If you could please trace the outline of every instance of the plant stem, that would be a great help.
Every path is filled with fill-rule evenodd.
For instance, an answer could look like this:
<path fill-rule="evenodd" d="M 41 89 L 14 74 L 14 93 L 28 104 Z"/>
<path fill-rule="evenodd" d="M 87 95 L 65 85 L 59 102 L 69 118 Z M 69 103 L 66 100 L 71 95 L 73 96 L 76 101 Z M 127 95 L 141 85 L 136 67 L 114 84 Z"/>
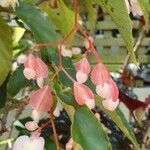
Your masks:
<path fill-rule="evenodd" d="M 54 135 L 56 147 L 56 150 L 60 150 L 59 146 L 59 142 L 56 130 L 54 120 L 53 111 L 51 109 L 50 113 L 51 117 L 50 120 L 52 127 Z"/>

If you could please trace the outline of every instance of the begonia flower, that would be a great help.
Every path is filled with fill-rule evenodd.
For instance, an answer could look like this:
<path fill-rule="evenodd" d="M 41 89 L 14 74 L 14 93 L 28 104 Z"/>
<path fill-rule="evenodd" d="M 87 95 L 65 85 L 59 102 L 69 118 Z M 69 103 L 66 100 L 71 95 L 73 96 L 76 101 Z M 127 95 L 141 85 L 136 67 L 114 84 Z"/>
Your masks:
<path fill-rule="evenodd" d="M 24 63 L 24 72 L 23 70 L 24 75 L 28 80 L 33 79 L 33 80 L 37 80 L 37 83 L 40 88 L 44 87 L 43 86 L 43 78 L 46 78 L 48 75 L 48 69 L 47 65 L 40 59 L 41 58 L 35 57 L 31 54 L 30 53 L 27 59 Z"/>
<path fill-rule="evenodd" d="M 98 64 L 94 67 L 94 68 L 91 73 L 91 80 L 94 85 L 96 85 L 96 93 L 104 99 L 102 102 L 103 106 L 107 109 L 111 111 L 112 111 L 118 106 L 119 102 L 118 98 L 119 96 L 119 92 L 117 86 L 113 80 L 112 79 L 110 75 L 105 66 L 101 63 L 100 63 Z M 109 102 L 111 103 L 108 103 Z"/>
<path fill-rule="evenodd" d="M 75 99 L 78 104 L 81 105 L 86 104 L 91 110 L 95 105 L 94 99 L 94 95 L 93 93 L 90 89 L 90 87 L 89 89 L 86 85 L 82 84 L 77 83 L 79 82 L 74 82 L 74 86 L 73 87 Z M 88 102 L 91 101 L 93 102 Z"/>
<path fill-rule="evenodd" d="M 83 83 L 87 80 L 88 76 L 89 72 L 90 74 L 91 69 L 90 65 L 87 59 L 86 58 L 82 58 L 79 62 L 75 63 L 75 68 L 77 72 L 76 74 L 76 78 L 78 82 L 78 83 L 82 84 Z"/>
<path fill-rule="evenodd" d="M 42 88 L 34 92 L 31 96 L 29 102 L 29 104 L 34 110 L 32 115 L 34 120 L 36 121 L 39 120 L 39 119 L 41 112 L 46 112 L 50 111 L 51 108 L 53 104 L 53 97 L 50 90 L 48 86 L 47 85 Z"/>

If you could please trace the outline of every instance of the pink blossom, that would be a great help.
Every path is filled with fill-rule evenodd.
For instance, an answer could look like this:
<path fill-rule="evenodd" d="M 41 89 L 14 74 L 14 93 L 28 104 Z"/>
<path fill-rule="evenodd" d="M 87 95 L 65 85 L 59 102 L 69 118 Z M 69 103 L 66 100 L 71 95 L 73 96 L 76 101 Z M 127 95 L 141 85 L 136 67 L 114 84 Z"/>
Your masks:
<path fill-rule="evenodd" d="M 87 104 L 87 105 L 90 109 L 95 106 L 95 104 L 94 106 L 95 102 L 91 102 L 89 101 L 94 101 L 94 95 L 92 91 L 85 85 L 83 84 L 79 84 L 78 82 L 74 82 L 74 88 L 73 86 L 74 90 L 74 94 L 76 102 L 80 105 Z"/>
<path fill-rule="evenodd" d="M 99 63 L 94 67 L 94 68 L 91 73 L 91 80 L 94 85 L 103 85 L 105 82 L 108 83 L 110 78 L 111 78 L 111 77 L 109 73 L 104 65 L 105 64 Z"/>
<path fill-rule="evenodd" d="M 44 150 L 44 146 L 45 142 L 43 137 L 34 136 L 36 137 L 33 138 L 32 136 L 32 138 L 25 135 L 18 137 L 15 142 L 13 148 L 13 150 Z"/>
<path fill-rule="evenodd" d="M 36 91 L 32 94 L 30 99 L 29 101 L 29 105 L 34 109 L 33 114 L 34 112 L 33 116 L 34 116 L 36 117 L 33 117 L 37 119 L 40 115 L 41 112 L 48 112 L 51 108 L 53 104 L 53 99 L 50 89 L 49 91 L 49 87 L 47 85 L 42 88 Z"/>
<path fill-rule="evenodd" d="M 24 66 L 25 68 L 23 72 L 25 77 L 30 80 L 31 79 L 35 80 L 36 78 L 38 86 L 41 88 L 43 87 L 43 78 L 46 78 L 48 75 L 48 67 L 46 65 L 40 58 L 36 57 L 35 57 L 31 54 L 29 54 L 28 59 L 24 62 Z"/>
<path fill-rule="evenodd" d="M 81 84 L 83 83 L 87 80 L 88 76 L 89 72 L 90 74 L 91 69 L 90 65 L 87 59 L 86 58 L 82 58 L 80 61 L 75 64 L 75 68 L 77 72 L 76 75 L 77 81 Z"/>
<path fill-rule="evenodd" d="M 104 99 L 102 102 L 103 106 L 107 109 L 112 111 L 113 110 L 118 106 L 119 102 L 118 98 L 119 96 L 119 92 L 117 86 L 113 80 L 112 79 L 109 73 L 105 67 L 102 63 L 100 63 L 96 65 L 91 73 L 91 79 L 92 83 L 96 85 L 96 93 Z M 111 103 L 108 103 L 109 102 Z"/>
<path fill-rule="evenodd" d="M 38 127 L 37 123 L 33 121 L 30 121 L 26 123 L 25 126 L 27 130 L 32 131 L 36 130 Z"/>

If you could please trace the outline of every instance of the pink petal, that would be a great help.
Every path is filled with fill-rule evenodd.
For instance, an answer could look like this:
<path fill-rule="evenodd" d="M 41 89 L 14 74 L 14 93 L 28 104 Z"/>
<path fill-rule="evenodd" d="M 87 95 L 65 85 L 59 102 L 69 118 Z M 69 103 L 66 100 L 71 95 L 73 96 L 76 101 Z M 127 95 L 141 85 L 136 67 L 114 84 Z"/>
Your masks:
<path fill-rule="evenodd" d="M 93 84 L 97 85 L 101 85 L 102 84 L 103 86 L 104 82 L 107 82 L 108 83 L 110 78 L 110 74 L 109 73 L 104 65 L 105 64 L 100 63 L 98 64 L 94 67 L 94 68 L 91 73 L 91 80 Z"/>
<path fill-rule="evenodd" d="M 75 64 L 75 67 L 76 71 L 80 71 L 79 70 L 84 73 L 88 75 L 90 73 L 91 69 L 90 65 L 87 59 L 86 58 L 82 58 L 80 61 Z"/>
<path fill-rule="evenodd" d="M 83 105 L 87 99 L 94 99 L 94 95 L 92 91 L 86 86 L 82 84 L 77 83 L 79 82 L 74 82 L 74 88 L 73 86 L 74 90 L 74 94 L 76 102 L 80 105 Z"/>
<path fill-rule="evenodd" d="M 46 64 L 39 58 L 37 56 L 36 61 L 36 68 L 37 78 L 46 78 L 48 75 L 48 68 Z"/>
<path fill-rule="evenodd" d="M 39 122 L 41 116 L 41 112 L 36 110 L 33 110 L 32 113 L 32 117 L 34 121 Z"/>
<path fill-rule="evenodd" d="M 25 126 L 27 130 L 32 131 L 36 130 L 38 127 L 37 123 L 33 121 L 30 121 L 26 123 Z"/>
<path fill-rule="evenodd" d="M 44 150 L 44 146 L 45 142 L 43 137 L 40 137 L 38 138 L 34 140 L 33 139 L 33 144 L 35 148 L 35 150 Z"/>
<path fill-rule="evenodd" d="M 37 78 L 37 84 L 41 89 L 43 86 L 43 81 L 44 83 L 43 78 Z"/>
<path fill-rule="evenodd" d="M 79 70 L 79 72 L 78 70 L 76 74 L 76 78 L 78 82 L 78 83 L 82 84 L 83 83 L 87 80 L 88 77 L 87 74 L 86 74 Z"/>
<path fill-rule="evenodd" d="M 24 66 L 25 68 L 29 68 L 35 70 L 36 62 L 36 61 L 35 57 L 31 54 L 30 53 L 27 59 L 24 63 Z"/>
<path fill-rule="evenodd" d="M 87 99 L 86 98 L 85 103 L 89 109 L 93 109 L 95 107 L 95 103 L 94 99 Z"/>
<path fill-rule="evenodd" d="M 29 68 L 25 68 L 23 71 L 24 76 L 29 80 L 31 79 L 35 79 L 36 74 L 35 70 Z"/>
<path fill-rule="evenodd" d="M 117 107 L 119 104 L 119 99 L 115 102 L 110 99 L 106 99 L 108 100 L 103 100 L 102 103 L 105 109 L 109 110 L 110 111 L 114 111 Z"/>
<path fill-rule="evenodd" d="M 107 83 L 102 84 L 104 85 L 97 85 L 96 88 L 96 93 L 104 99 L 110 99 L 112 94 L 112 90 L 111 86 Z"/>
<path fill-rule="evenodd" d="M 118 99 L 119 95 L 118 87 L 117 86 L 115 82 L 110 78 L 109 84 L 111 87 L 111 92 L 112 90 L 111 94 L 111 98 L 114 102 L 115 101 Z"/>
<path fill-rule="evenodd" d="M 49 111 L 53 104 L 53 98 L 51 92 L 52 91 L 50 91 L 48 86 L 44 86 L 44 87 L 34 92 L 31 96 L 29 103 L 30 106 L 34 109 L 41 112 L 45 112 Z"/>
<path fill-rule="evenodd" d="M 23 136 L 21 136 L 17 138 L 14 144 L 13 149 L 14 150 L 23 150 L 23 148 L 25 145 L 25 144 L 29 142 L 29 137 L 25 135 Z"/>

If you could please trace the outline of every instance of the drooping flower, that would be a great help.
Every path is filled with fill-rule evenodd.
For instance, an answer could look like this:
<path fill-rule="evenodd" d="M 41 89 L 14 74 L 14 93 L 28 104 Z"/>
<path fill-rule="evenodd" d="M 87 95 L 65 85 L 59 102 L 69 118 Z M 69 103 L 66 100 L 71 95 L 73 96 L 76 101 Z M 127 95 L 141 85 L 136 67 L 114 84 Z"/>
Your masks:
<path fill-rule="evenodd" d="M 31 54 L 29 54 L 28 59 L 24 62 L 24 66 L 25 68 L 23 72 L 25 77 L 29 80 L 31 79 L 36 80 L 37 80 L 37 83 L 40 88 L 44 87 L 43 86 L 43 78 L 46 78 L 48 75 L 48 69 L 47 65 L 40 59 L 41 58 L 35 57 Z"/>
<path fill-rule="evenodd" d="M 80 61 L 75 64 L 75 68 L 77 72 L 76 75 L 76 76 L 78 83 L 82 84 L 83 83 L 87 80 L 88 76 L 89 72 L 90 74 L 91 69 L 90 65 L 87 59 L 86 58 L 82 58 Z"/>
<path fill-rule="evenodd" d="M 25 125 L 26 129 L 30 131 L 33 131 L 37 129 L 38 127 L 37 123 L 34 121 L 28 121 Z"/>
<path fill-rule="evenodd" d="M 94 96 L 93 92 L 90 90 L 91 89 L 86 86 L 87 85 L 81 84 L 77 83 L 79 82 L 74 82 L 73 91 L 74 89 L 74 94 L 76 102 L 80 105 L 86 104 L 90 109 L 94 108 L 95 105 Z"/>
<path fill-rule="evenodd" d="M 118 98 L 119 96 L 119 92 L 117 86 L 113 80 L 112 79 L 110 75 L 105 66 L 101 63 L 100 63 L 96 65 L 91 73 L 91 80 L 94 85 L 96 85 L 96 93 L 104 99 L 102 102 L 103 106 L 107 109 L 111 111 L 112 111 L 118 106 L 119 102 Z M 108 106 L 106 105 L 109 104 Z"/>
<path fill-rule="evenodd" d="M 0 0 L 0 6 L 4 7 L 8 7 L 11 6 L 15 11 L 15 7 L 18 6 L 19 6 L 19 4 L 18 0 Z"/>
<path fill-rule="evenodd" d="M 22 136 L 18 137 L 15 142 L 13 148 L 13 150 L 44 150 L 44 146 L 45 142 L 43 137 L 36 136 L 32 137 L 33 136 L 29 137 L 25 135 Z"/>
<path fill-rule="evenodd" d="M 141 9 L 137 0 L 125 0 L 125 2 L 127 9 L 128 13 L 133 12 L 131 13 L 135 16 L 142 16 L 143 14 L 142 9 Z M 129 3 L 129 1 L 130 1 L 130 2 Z"/>
<path fill-rule="evenodd" d="M 42 88 L 34 92 L 31 96 L 29 102 L 29 104 L 34 110 L 32 115 L 34 120 L 37 121 L 39 120 L 41 112 L 46 112 L 50 111 L 51 108 L 53 104 L 53 97 L 50 90 L 48 86 L 47 85 Z"/>

